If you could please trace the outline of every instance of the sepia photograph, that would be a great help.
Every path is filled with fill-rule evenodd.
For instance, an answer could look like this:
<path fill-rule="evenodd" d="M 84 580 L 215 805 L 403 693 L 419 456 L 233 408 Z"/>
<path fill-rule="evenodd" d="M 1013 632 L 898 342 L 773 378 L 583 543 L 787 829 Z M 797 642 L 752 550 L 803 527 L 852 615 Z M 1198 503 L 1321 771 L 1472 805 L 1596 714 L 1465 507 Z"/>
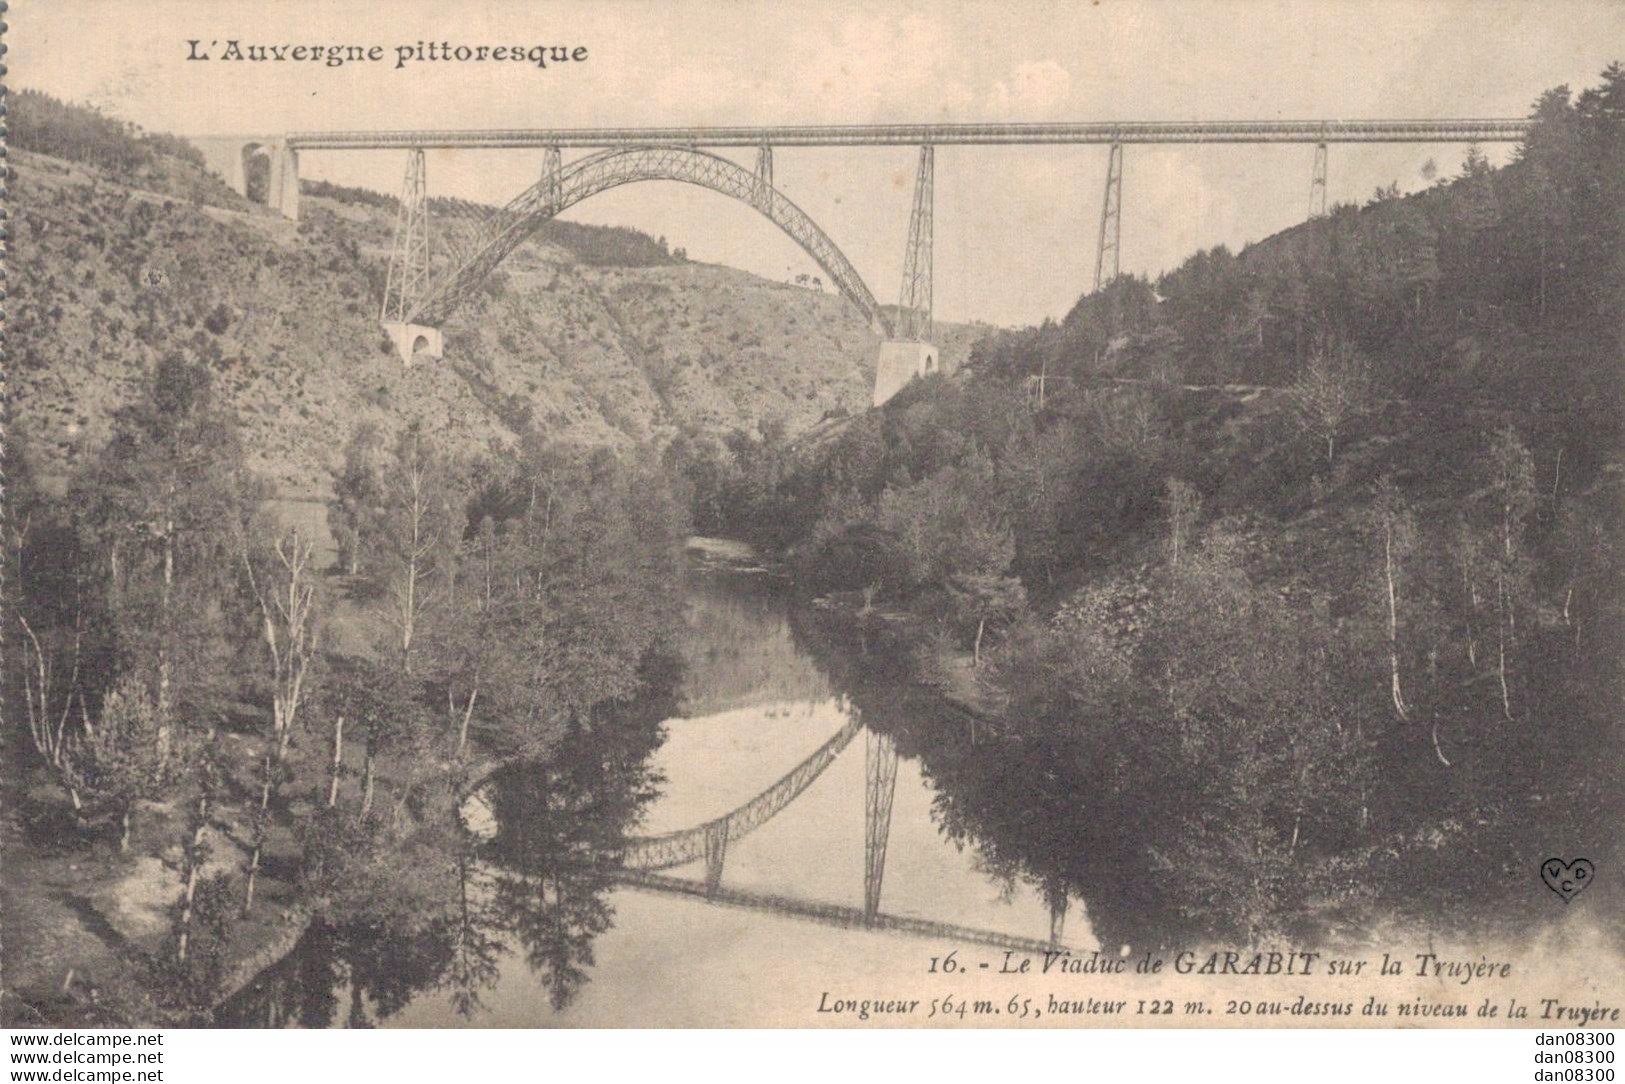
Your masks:
<path fill-rule="evenodd" d="M 5 14 L 3 568 L 0 655 L 0 1018 L 14 1075 L 53 1030 L 635 1028 L 1558 1029 L 1612 1042 L 1625 996 L 1625 5 L 1610 0 L 870 1 L 437 0 L 16 0 Z M 1515 1078 L 1553 1077 L 1525 1035 Z"/>

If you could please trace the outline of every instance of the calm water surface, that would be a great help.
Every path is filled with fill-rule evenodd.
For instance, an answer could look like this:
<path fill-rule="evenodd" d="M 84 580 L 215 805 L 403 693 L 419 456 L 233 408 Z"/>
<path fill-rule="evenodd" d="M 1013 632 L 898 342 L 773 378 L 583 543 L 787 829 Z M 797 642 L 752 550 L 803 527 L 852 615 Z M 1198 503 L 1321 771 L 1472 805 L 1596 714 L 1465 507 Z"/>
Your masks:
<path fill-rule="evenodd" d="M 904 682 L 866 674 L 860 696 L 838 652 L 813 646 L 798 628 L 786 586 L 732 547 L 702 543 L 692 554 L 680 709 L 645 744 L 578 738 L 545 765 L 523 764 L 500 773 L 464 808 L 471 835 L 456 923 L 406 943 L 360 931 L 314 930 L 297 953 L 234 1003 L 235 1022 L 389 1026 L 708 1025 L 738 1023 L 743 1007 L 777 1005 L 788 987 L 823 977 L 914 973 L 962 936 L 1049 942 L 1056 918 L 1066 945 L 1083 951 L 1097 947 L 1083 904 L 1057 901 L 1026 876 L 986 869 L 981 847 L 943 828 L 949 802 L 896 733 L 899 724 L 928 725 L 933 704 Z M 582 862 L 625 838 L 680 833 L 731 814 L 743 816 L 763 793 L 752 826 L 729 839 L 712 892 L 704 857 L 657 870 L 658 884 L 634 884 Z M 890 753 L 896 760 L 875 923 L 865 918 L 867 871 L 878 850 L 872 837 L 884 814 L 866 815 L 866 803 L 884 795 Z M 784 1018 L 804 1018 L 809 1005 L 784 1005 Z M 875 925 L 916 925 L 912 933 Z"/>
<path fill-rule="evenodd" d="M 1181 907 L 1146 850 L 1168 839 L 1175 808 L 1115 801 L 1110 759 L 1074 736 L 1047 732 L 990 738 L 908 678 L 894 648 L 792 603 L 787 587 L 737 546 L 701 540 L 692 548 L 682 682 L 651 680 L 650 702 L 624 707 L 593 729 L 572 731 L 546 759 L 506 765 L 464 804 L 462 822 L 403 861 L 398 898 L 365 898 L 344 925 L 314 927 L 293 954 L 232 1000 L 218 1016 L 228 1026 L 683 1026 L 852 1024 L 856 1019 L 817 1012 L 824 998 L 962 998 L 974 984 L 1002 999 L 1018 988 L 997 973 L 1006 948 L 1022 957 L 1059 943 L 1083 960 L 1098 950 L 1106 959 L 1202 943 L 1201 915 Z M 1440 880 L 1430 868 L 1400 895 L 1406 909 L 1374 909 L 1341 934 L 1305 933 L 1299 948 L 1338 935 L 1356 955 L 1403 944 L 1440 952 L 1462 917 L 1485 916 L 1462 953 L 1500 958 L 1537 945 L 1526 967 L 1546 967 L 1543 945 L 1618 958 L 1617 927 L 1576 908 L 1554 913 L 1545 887 L 1514 868 L 1468 861 L 1465 880 Z M 953 949 L 966 971 L 933 974 L 930 962 Z M 1213 996 L 1199 984 L 1179 996 Z"/>

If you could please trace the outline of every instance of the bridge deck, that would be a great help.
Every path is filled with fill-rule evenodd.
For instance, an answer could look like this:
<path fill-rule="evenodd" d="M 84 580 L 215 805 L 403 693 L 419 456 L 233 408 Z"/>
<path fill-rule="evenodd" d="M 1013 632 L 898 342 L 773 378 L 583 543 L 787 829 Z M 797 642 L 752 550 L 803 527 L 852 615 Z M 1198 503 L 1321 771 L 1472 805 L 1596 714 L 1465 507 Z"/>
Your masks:
<path fill-rule="evenodd" d="M 389 148 L 476 149 L 674 145 L 700 147 L 777 146 L 1123 144 L 1266 143 L 1402 143 L 1509 142 L 1523 138 L 1530 122 L 1516 118 L 1471 118 L 1463 119 L 1369 119 L 1008 123 L 652 128 L 624 127 L 532 129 L 356 131 L 313 131 L 288 133 L 287 146 L 303 150 L 355 150 Z"/>
<path fill-rule="evenodd" d="M 869 918 L 860 908 L 720 887 L 712 890 L 705 883 L 664 874 L 633 870 L 616 870 L 609 875 L 618 883 L 634 888 L 661 893 L 688 896 L 704 902 L 780 914 L 838 927 L 881 930 L 940 940 L 955 941 L 1037 954 L 1063 947 L 1046 941 L 925 919 L 880 913 Z"/>

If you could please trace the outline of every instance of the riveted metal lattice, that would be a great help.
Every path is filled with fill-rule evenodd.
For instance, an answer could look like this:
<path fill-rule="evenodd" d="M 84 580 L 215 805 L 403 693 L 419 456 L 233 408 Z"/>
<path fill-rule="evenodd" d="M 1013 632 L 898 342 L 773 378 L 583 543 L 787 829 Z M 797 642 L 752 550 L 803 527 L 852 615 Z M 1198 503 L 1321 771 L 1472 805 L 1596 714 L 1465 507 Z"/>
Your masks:
<path fill-rule="evenodd" d="M 563 171 L 562 150 L 557 146 L 551 146 L 546 149 L 541 183 L 544 189 L 544 198 L 551 202 L 555 202 L 560 198 L 562 191 L 562 175 Z"/>
<path fill-rule="evenodd" d="M 773 171 L 773 150 L 770 145 L 764 144 L 758 148 L 754 175 L 755 183 L 752 202 L 759 210 L 765 210 L 770 206 L 772 193 L 774 188 Z"/>
<path fill-rule="evenodd" d="M 898 757 L 894 741 L 890 736 L 870 730 L 866 735 L 866 779 L 864 912 L 866 919 L 873 919 L 880 911 L 881 896 L 898 766 Z"/>
<path fill-rule="evenodd" d="M 1116 279 L 1120 271 L 1121 216 L 1123 153 L 1122 143 L 1113 143 L 1110 148 L 1098 239 L 1094 286 L 1096 290 Z"/>
<path fill-rule="evenodd" d="M 729 824 L 725 821 L 710 824 L 706 826 L 703 843 L 706 872 L 706 884 L 712 892 L 720 890 L 727 848 Z"/>
<path fill-rule="evenodd" d="M 425 155 L 421 149 L 410 151 L 397 218 L 393 250 L 389 264 L 380 316 L 382 322 L 408 323 L 410 315 L 422 302 L 430 288 L 430 246 Z"/>
<path fill-rule="evenodd" d="M 1064 884 L 1055 880 L 1048 880 L 1043 887 L 1043 893 L 1049 908 L 1050 918 L 1050 928 L 1049 939 L 1051 944 L 1058 946 L 1063 943 L 1065 923 L 1070 902 L 1068 892 Z"/>
<path fill-rule="evenodd" d="M 1308 215 L 1311 219 L 1325 216 L 1327 208 L 1327 182 L 1328 148 L 1324 142 L 1316 145 L 1310 186 Z"/>
<path fill-rule="evenodd" d="M 719 878 L 727 843 L 741 839 L 772 818 L 809 787 L 849 743 L 862 725 L 855 717 L 806 759 L 772 785 L 730 813 L 695 827 L 654 836 L 636 837 L 626 840 L 618 857 L 620 867 L 635 870 L 658 870 L 676 867 L 704 858 L 707 862 L 708 880 L 713 864 Z"/>
<path fill-rule="evenodd" d="M 934 147 L 926 145 L 921 147 L 899 300 L 900 312 L 895 337 L 901 340 L 927 342 L 932 338 L 934 158 Z"/>
<path fill-rule="evenodd" d="M 476 291 L 488 274 L 540 225 L 576 203 L 619 185 L 651 180 L 674 180 L 705 187 L 755 207 L 795 241 L 815 260 L 834 284 L 880 333 L 890 335 L 890 327 L 868 287 L 836 245 L 804 212 L 774 188 L 762 189 L 756 172 L 732 161 L 689 146 L 618 147 L 586 156 L 563 167 L 556 180 L 546 176 L 488 219 L 480 237 L 468 247 L 473 255 L 452 265 L 409 315 L 410 322 L 438 326 Z"/>

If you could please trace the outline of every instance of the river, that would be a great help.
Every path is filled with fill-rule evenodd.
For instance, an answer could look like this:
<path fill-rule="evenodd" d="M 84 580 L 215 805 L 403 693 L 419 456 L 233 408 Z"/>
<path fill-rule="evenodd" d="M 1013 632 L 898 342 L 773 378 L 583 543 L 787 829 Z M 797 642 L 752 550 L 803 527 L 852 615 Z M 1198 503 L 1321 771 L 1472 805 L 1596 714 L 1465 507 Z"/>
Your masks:
<path fill-rule="evenodd" d="M 435 1026 L 717 1026 L 752 1019 L 805 1020 L 809 1006 L 786 992 L 806 982 L 808 996 L 833 976 L 914 974 L 954 947 L 980 943 L 995 960 L 1002 948 L 1040 949 L 1054 938 L 1079 951 L 1098 947 L 1084 905 L 988 858 L 976 840 L 948 827 L 955 806 L 909 748 L 909 729 L 942 725 L 944 708 L 887 667 L 877 673 L 850 652 L 812 635 L 787 586 L 735 545 L 698 539 L 690 548 L 683 678 L 676 712 L 648 735 L 579 736 L 544 763 L 517 764 L 499 773 L 464 807 L 471 841 L 458 913 L 467 920 L 392 940 L 387 930 L 316 928 L 290 958 L 229 1004 L 224 1015 L 232 1024 Z M 623 857 L 639 874 L 607 873 L 593 861 L 627 838 L 665 841 L 631 846 Z M 704 858 L 706 823 L 713 824 L 713 860 Z M 945 724 L 968 739 L 968 720 Z"/>
<path fill-rule="evenodd" d="M 1061 728 L 989 732 L 913 680 L 905 645 L 883 621 L 853 622 L 806 605 L 745 547 L 709 539 L 691 542 L 681 666 L 650 676 L 648 695 L 571 731 L 543 758 L 506 764 L 464 801 L 458 823 L 359 886 L 340 923 L 315 925 L 292 954 L 230 1000 L 216 1015 L 227 1026 L 545 1027 L 846 1025 L 865 1020 L 851 1006 L 921 998 L 904 1022 L 929 1024 L 942 997 L 982 996 L 986 1023 L 1059 989 L 1048 968 L 1078 965 L 1082 977 L 1223 941 L 1224 922 L 1246 904 L 1247 869 L 1194 830 L 1172 793 L 1121 788 L 1122 750 Z M 1361 908 L 1302 905 L 1279 943 L 1372 956 L 1399 946 L 1509 960 L 1557 989 L 1567 957 L 1620 957 L 1609 910 L 1552 909 L 1547 887 L 1509 867 L 1422 843 L 1425 876 L 1368 876 Z M 1136 995 L 1211 998 L 1218 988 L 1147 973 L 1136 978 Z M 1167 856 L 1182 853 L 1195 868 L 1180 877 Z"/>

